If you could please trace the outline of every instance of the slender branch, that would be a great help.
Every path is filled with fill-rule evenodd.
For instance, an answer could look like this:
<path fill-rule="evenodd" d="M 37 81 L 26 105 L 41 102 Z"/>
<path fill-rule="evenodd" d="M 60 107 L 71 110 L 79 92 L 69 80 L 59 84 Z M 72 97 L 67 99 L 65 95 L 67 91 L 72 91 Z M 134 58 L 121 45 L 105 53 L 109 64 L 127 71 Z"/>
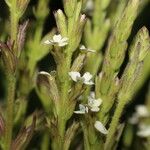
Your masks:
<path fill-rule="evenodd" d="M 15 76 L 10 74 L 7 74 L 7 88 L 8 86 L 7 93 L 7 97 L 6 112 L 6 131 L 5 134 L 6 132 L 5 136 L 4 145 L 5 150 L 10 150 L 11 143 L 12 137 L 13 121 L 14 104 L 15 88 Z"/>
<path fill-rule="evenodd" d="M 105 150 L 111 150 L 113 145 L 113 141 L 115 140 L 112 140 L 115 133 L 116 132 L 120 117 L 121 117 L 122 113 L 123 110 L 125 105 L 123 101 L 122 103 L 120 102 L 119 102 L 115 110 L 114 117 L 113 115 L 112 121 L 109 128 L 109 132 L 107 136 L 105 146 Z"/>
<path fill-rule="evenodd" d="M 10 11 L 10 17 L 11 29 L 10 33 L 11 31 L 10 35 L 11 33 L 11 38 L 12 42 L 15 42 L 14 49 L 16 56 L 17 54 L 16 44 L 17 38 L 17 34 L 18 26 L 19 18 L 16 12 L 17 2 L 16 0 L 12 0 L 12 5 Z"/>

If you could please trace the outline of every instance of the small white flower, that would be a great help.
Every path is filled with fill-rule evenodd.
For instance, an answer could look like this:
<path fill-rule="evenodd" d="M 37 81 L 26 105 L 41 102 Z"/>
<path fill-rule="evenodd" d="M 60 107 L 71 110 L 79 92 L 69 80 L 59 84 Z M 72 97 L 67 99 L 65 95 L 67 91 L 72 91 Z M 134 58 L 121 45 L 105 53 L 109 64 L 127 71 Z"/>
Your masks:
<path fill-rule="evenodd" d="M 128 121 L 129 123 L 134 125 L 138 123 L 139 121 L 139 117 L 137 113 L 133 113 L 133 114 L 129 119 Z"/>
<path fill-rule="evenodd" d="M 71 71 L 73 72 L 69 72 L 69 76 L 71 77 L 73 81 L 78 82 L 76 81 L 81 81 L 85 84 L 89 85 L 93 85 L 94 84 L 92 80 L 91 82 L 91 80 L 93 76 L 88 72 L 84 73 L 84 74 L 81 78 L 81 74 L 78 72 Z"/>
<path fill-rule="evenodd" d="M 79 110 L 78 111 L 74 111 L 74 113 L 79 114 L 83 114 L 88 113 L 88 107 L 85 106 L 81 104 L 79 104 Z"/>
<path fill-rule="evenodd" d="M 100 132 L 105 135 L 108 134 L 108 131 L 105 127 L 100 121 L 96 121 L 94 125 L 95 128 Z"/>
<path fill-rule="evenodd" d="M 137 133 L 138 136 L 141 137 L 145 138 L 150 137 L 150 126 L 146 125 L 142 125 L 139 127 L 139 131 Z"/>
<path fill-rule="evenodd" d="M 136 108 L 136 113 L 137 113 L 139 117 L 149 117 L 150 116 L 150 112 L 149 111 L 145 105 L 137 105 Z"/>
<path fill-rule="evenodd" d="M 81 77 L 84 79 L 84 84 L 91 85 L 95 84 L 93 82 L 92 80 L 91 82 L 91 80 L 93 76 L 88 72 L 84 73 L 85 74 Z"/>
<path fill-rule="evenodd" d="M 88 106 L 90 106 L 91 111 L 96 112 L 98 112 L 100 110 L 99 107 L 102 103 L 102 99 L 98 98 L 99 99 L 95 99 L 95 93 L 93 92 L 91 92 L 90 96 L 88 98 Z"/>
<path fill-rule="evenodd" d="M 63 47 L 68 44 L 68 38 L 67 37 L 63 37 L 59 34 L 58 35 L 54 35 L 53 38 L 54 39 L 48 40 L 47 40 L 43 43 L 46 44 L 57 45 L 61 47 Z"/>
<path fill-rule="evenodd" d="M 80 50 L 87 52 L 91 52 L 95 53 L 97 51 L 84 47 L 86 46 L 82 45 L 80 46 Z"/>
<path fill-rule="evenodd" d="M 87 11 L 92 11 L 94 8 L 94 4 L 93 0 L 87 0 L 86 6 L 85 9 Z"/>
<path fill-rule="evenodd" d="M 73 72 L 69 72 L 69 76 L 71 77 L 73 81 L 77 82 L 79 80 L 77 79 L 81 77 L 81 74 L 79 72 L 71 71 Z"/>

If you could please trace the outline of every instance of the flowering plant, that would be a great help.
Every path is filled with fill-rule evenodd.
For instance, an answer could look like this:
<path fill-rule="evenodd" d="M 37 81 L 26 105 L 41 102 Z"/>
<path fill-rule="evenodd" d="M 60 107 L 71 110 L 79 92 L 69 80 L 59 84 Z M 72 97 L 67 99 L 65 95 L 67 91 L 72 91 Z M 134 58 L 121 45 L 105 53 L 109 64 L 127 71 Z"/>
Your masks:
<path fill-rule="evenodd" d="M 33 8 L 33 14 L 30 16 L 32 4 L 30 0 L 5 0 L 5 4 L 9 10 L 10 19 L 3 17 L 1 22 L 2 26 L 0 30 L 0 46 L 2 78 L 4 79 L 4 86 L 6 93 L 3 97 L 0 106 L 0 149 L 5 150 L 13 150 L 36 149 L 46 150 L 50 149 L 55 150 L 83 149 L 88 150 L 117 150 L 118 148 L 125 149 L 143 149 L 148 150 L 150 143 L 150 88 L 146 96 L 140 104 L 134 100 L 146 80 L 148 79 L 150 71 L 149 61 L 150 57 L 150 38 L 148 29 L 144 26 L 134 34 L 132 31 L 135 20 L 148 4 L 148 0 L 123 0 L 119 1 L 115 0 L 62 0 L 62 4 L 61 9 L 55 10 L 53 14 L 56 22 L 56 26 L 53 25 L 52 29 L 47 29 L 45 23 L 50 14 L 49 6 L 57 2 L 53 0 L 38 0 Z M 128 113 L 127 111 L 133 102 L 135 110 Z M 34 142 L 37 136 L 40 142 Z M 26 18 L 31 18 L 28 20 L 23 22 Z M 10 26 L 9 30 L 6 28 Z"/>

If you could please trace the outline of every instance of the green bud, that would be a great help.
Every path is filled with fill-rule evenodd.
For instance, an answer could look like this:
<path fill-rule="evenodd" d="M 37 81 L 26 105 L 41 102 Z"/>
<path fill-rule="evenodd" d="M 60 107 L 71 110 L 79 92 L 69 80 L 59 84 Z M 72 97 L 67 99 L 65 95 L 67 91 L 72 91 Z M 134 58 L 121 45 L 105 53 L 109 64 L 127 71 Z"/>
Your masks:
<path fill-rule="evenodd" d="M 126 100 L 128 102 L 132 97 L 136 91 L 137 90 L 136 86 L 137 86 L 139 82 L 138 80 L 140 77 L 142 73 L 143 69 L 143 61 L 147 55 L 150 47 L 150 40 L 148 32 L 146 28 L 144 26 L 137 34 L 135 38 L 135 39 L 131 45 L 130 50 L 129 58 L 130 60 L 125 70 L 121 79 L 122 87 L 119 93 L 119 100 L 122 99 Z M 125 98 L 125 99 L 123 98 L 124 96 Z"/>
<path fill-rule="evenodd" d="M 11 8 L 11 0 L 5 0 L 5 1 L 9 8 L 10 6 Z"/>
<path fill-rule="evenodd" d="M 62 11 L 62 10 L 59 9 L 55 14 L 56 21 L 58 29 L 62 36 L 67 36 L 67 27 L 66 18 Z"/>
<path fill-rule="evenodd" d="M 116 56 L 112 59 L 111 59 L 110 63 L 111 61 L 111 65 L 114 71 L 115 69 L 115 71 L 119 70 L 120 66 L 120 64 L 122 64 L 124 60 L 125 57 L 125 53 L 127 49 L 127 44 L 128 46 L 127 42 L 124 42 L 116 44 L 116 49 L 118 49 L 118 53 L 113 55 L 114 56 Z M 115 48 L 115 47 L 110 48 L 112 49 L 111 53 L 112 52 L 111 54 L 116 51 Z"/>
<path fill-rule="evenodd" d="M 6 71 L 9 73 L 13 73 L 14 74 L 16 72 L 17 60 L 16 56 L 14 54 L 12 48 L 13 50 L 13 45 L 10 44 L 12 43 L 5 44 L 1 42 L 0 43 L 0 51 L 2 54 L 2 58 L 5 68 L 6 66 Z"/>
<path fill-rule="evenodd" d="M 107 8 L 110 2 L 110 0 L 101 0 L 102 2 L 101 1 L 101 6 L 103 10 Z"/>
<path fill-rule="evenodd" d="M 134 56 L 135 51 L 138 49 L 141 51 L 139 51 L 139 55 L 138 57 L 139 61 L 143 61 L 143 60 L 149 51 L 150 45 L 149 32 L 146 27 L 142 27 L 138 32 L 134 41 L 134 43 L 132 47 L 131 45 L 130 52 L 130 58 L 131 60 Z"/>
<path fill-rule="evenodd" d="M 127 39 L 129 36 L 131 32 L 132 26 L 137 15 L 137 12 L 139 4 L 140 3 L 139 0 L 130 0 L 128 3 L 128 4 L 123 13 L 123 14 L 118 21 L 118 24 L 117 22 L 116 27 L 115 34 L 119 42 L 120 40 L 120 42 L 123 41 L 127 40 Z"/>
<path fill-rule="evenodd" d="M 34 15 L 36 16 L 37 20 L 44 20 L 46 18 L 49 13 L 49 7 L 48 9 L 49 0 L 38 0 L 38 4 L 36 9 L 35 7 L 33 10 Z"/>
<path fill-rule="evenodd" d="M 79 123 L 73 122 L 73 125 L 72 123 L 71 127 L 68 128 L 65 135 L 64 145 L 64 149 L 69 149 L 71 142 L 75 135 L 77 130 L 79 127 Z"/>
<path fill-rule="evenodd" d="M 15 107 L 14 114 L 15 114 L 14 117 L 14 123 L 16 124 L 21 123 L 22 120 L 26 111 L 27 107 L 27 100 L 23 99 L 25 98 L 21 98 L 16 101 L 15 100 L 15 105 L 14 109 Z"/>
<path fill-rule="evenodd" d="M 80 43 L 81 39 L 84 26 L 86 22 L 86 17 L 83 13 L 83 15 L 81 15 L 78 21 L 76 26 L 74 28 L 70 34 L 71 38 L 70 39 L 70 44 L 69 42 L 70 46 L 70 49 L 73 51 L 75 51 L 78 47 Z"/>
<path fill-rule="evenodd" d="M 45 88 L 47 91 L 48 92 L 47 95 L 49 94 L 55 105 L 57 105 L 59 101 L 59 93 L 55 79 L 55 77 L 54 77 L 48 73 L 43 71 L 39 73 L 38 76 L 37 80 L 38 84 L 37 85 L 44 87 L 45 87 Z"/>
<path fill-rule="evenodd" d="M 82 68 L 84 64 L 86 56 L 86 54 L 79 54 L 79 56 L 75 59 L 71 68 L 71 71 L 75 71 L 80 72 L 80 71 Z"/>
<path fill-rule="evenodd" d="M 45 87 L 45 82 L 40 78 L 42 77 L 38 76 L 36 82 L 36 91 L 38 95 L 45 110 L 47 112 L 52 111 L 50 110 L 52 103 L 52 101 L 50 97 L 50 93 L 48 88 L 47 87 L 46 85 Z"/>
<path fill-rule="evenodd" d="M 80 43 L 83 31 L 86 21 L 86 15 L 84 14 L 83 13 L 80 17 L 79 22 L 77 28 L 77 32 L 78 38 L 77 36 L 76 41 L 77 43 L 75 44 L 79 45 L 79 43 Z"/>
<path fill-rule="evenodd" d="M 75 10 L 75 21 L 77 21 L 80 17 L 80 16 L 82 9 L 82 0 L 79 0 L 77 3 Z"/>
<path fill-rule="evenodd" d="M 77 0 L 63 0 L 64 4 L 64 9 L 65 13 L 67 16 L 68 17 L 72 17 L 74 15 L 76 4 L 77 6 Z"/>
<path fill-rule="evenodd" d="M 84 31 L 84 35 L 85 45 L 91 45 L 92 31 L 92 24 L 90 19 L 87 19 L 87 21 L 85 25 Z"/>
<path fill-rule="evenodd" d="M 23 15 L 27 7 L 30 0 L 17 0 L 16 4 L 17 2 L 17 9 L 19 16 L 19 17 Z"/>
<path fill-rule="evenodd" d="M 106 95 L 107 94 L 110 87 L 110 83 L 113 77 L 112 72 L 110 71 L 108 71 L 106 75 L 106 73 L 101 73 L 102 79 L 100 84 L 101 86 L 100 91 L 102 95 Z"/>
<path fill-rule="evenodd" d="M 19 150 L 20 149 L 24 149 L 29 143 L 33 135 L 35 129 L 36 123 L 36 118 L 37 117 L 33 116 L 32 123 L 30 125 L 22 127 L 22 128 L 16 138 L 12 143 L 11 145 L 11 149 Z"/>
<path fill-rule="evenodd" d="M 137 88 L 136 87 L 138 83 L 138 79 L 139 79 L 142 72 L 143 67 L 143 63 L 142 62 L 136 63 L 132 62 L 134 63 L 129 63 L 126 68 L 123 74 L 123 77 L 121 79 L 121 87 L 118 95 L 118 99 L 119 101 L 123 101 L 124 104 L 126 104 L 130 101 L 131 101 L 135 93 Z"/>
<path fill-rule="evenodd" d="M 21 25 L 19 27 L 17 38 L 17 42 L 18 56 L 19 57 L 24 46 L 25 39 L 27 27 L 29 22 L 28 20 L 26 21 Z"/>

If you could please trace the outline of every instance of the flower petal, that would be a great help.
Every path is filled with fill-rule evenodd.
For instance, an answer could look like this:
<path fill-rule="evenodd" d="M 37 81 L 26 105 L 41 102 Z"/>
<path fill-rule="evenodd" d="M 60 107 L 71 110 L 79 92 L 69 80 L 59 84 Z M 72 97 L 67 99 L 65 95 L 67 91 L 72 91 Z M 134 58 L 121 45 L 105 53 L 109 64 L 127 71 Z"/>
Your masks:
<path fill-rule="evenodd" d="M 137 133 L 138 136 L 140 137 L 147 138 L 145 137 L 150 137 L 150 126 L 145 126 L 144 128 L 140 129 Z"/>
<path fill-rule="evenodd" d="M 95 93 L 96 92 L 92 91 L 91 90 L 89 98 L 90 97 L 93 99 L 95 99 Z"/>
<path fill-rule="evenodd" d="M 48 75 L 49 77 L 50 74 L 48 72 L 44 71 L 41 71 L 37 74 Z"/>
<path fill-rule="evenodd" d="M 133 114 L 128 120 L 129 123 L 135 125 L 133 124 L 137 124 L 139 121 L 139 117 L 137 113 L 133 113 Z"/>
<path fill-rule="evenodd" d="M 88 72 L 86 72 L 86 74 L 85 72 L 83 76 L 82 76 L 85 80 L 85 82 L 87 82 L 91 80 L 93 76 Z"/>
<path fill-rule="evenodd" d="M 97 112 L 101 109 L 98 107 L 92 107 L 90 110 L 93 112 Z"/>
<path fill-rule="evenodd" d="M 71 71 L 73 72 L 69 72 L 69 76 L 71 77 L 73 81 L 77 82 L 77 78 L 80 78 L 81 76 L 79 72 L 77 72 Z"/>
<path fill-rule="evenodd" d="M 92 81 L 84 81 L 84 84 L 89 85 L 93 85 L 95 83 Z"/>
<path fill-rule="evenodd" d="M 51 41 L 50 40 L 46 40 L 45 42 L 44 40 L 44 44 L 49 44 L 47 45 L 51 44 Z"/>
<path fill-rule="evenodd" d="M 79 110 L 78 111 L 74 111 L 74 113 L 79 114 L 83 114 L 88 113 L 88 107 L 85 106 L 81 104 L 79 104 Z"/>
<path fill-rule="evenodd" d="M 149 117 L 150 115 L 150 113 L 145 105 L 137 105 L 136 107 L 136 111 L 140 118 L 141 117 Z"/>
<path fill-rule="evenodd" d="M 100 98 L 97 99 L 96 98 L 94 103 L 96 106 L 100 106 L 101 105 L 103 100 Z"/>
<path fill-rule="evenodd" d="M 74 111 L 74 113 L 79 114 L 85 114 L 85 112 L 78 110 L 79 111 Z"/>
<path fill-rule="evenodd" d="M 82 111 L 86 113 L 88 113 L 88 107 L 85 106 L 81 104 L 79 104 L 79 108 L 81 112 Z"/>
<path fill-rule="evenodd" d="M 54 35 L 53 37 L 53 41 L 56 43 L 59 43 L 61 41 L 62 37 L 59 33 L 58 35 Z"/>
<path fill-rule="evenodd" d="M 62 42 L 62 41 L 58 43 L 58 46 L 63 47 L 66 45 L 68 45 L 68 43 L 66 42 Z"/>
<path fill-rule="evenodd" d="M 86 47 L 83 45 L 81 45 L 80 48 L 80 50 L 86 50 Z"/>
<path fill-rule="evenodd" d="M 88 99 L 88 105 L 91 107 L 99 107 L 102 103 L 102 99 L 98 98 L 99 99 L 94 99 L 93 97 L 89 96 Z"/>
<path fill-rule="evenodd" d="M 94 125 L 94 126 L 97 130 L 103 134 L 106 134 L 104 135 L 108 134 L 108 131 L 105 127 L 100 121 L 96 121 Z"/>
<path fill-rule="evenodd" d="M 68 40 L 68 38 L 67 37 L 63 37 L 61 40 L 61 42 L 67 42 Z"/>
<path fill-rule="evenodd" d="M 87 49 L 88 53 L 89 52 L 95 53 L 97 51 L 92 49 Z"/>

